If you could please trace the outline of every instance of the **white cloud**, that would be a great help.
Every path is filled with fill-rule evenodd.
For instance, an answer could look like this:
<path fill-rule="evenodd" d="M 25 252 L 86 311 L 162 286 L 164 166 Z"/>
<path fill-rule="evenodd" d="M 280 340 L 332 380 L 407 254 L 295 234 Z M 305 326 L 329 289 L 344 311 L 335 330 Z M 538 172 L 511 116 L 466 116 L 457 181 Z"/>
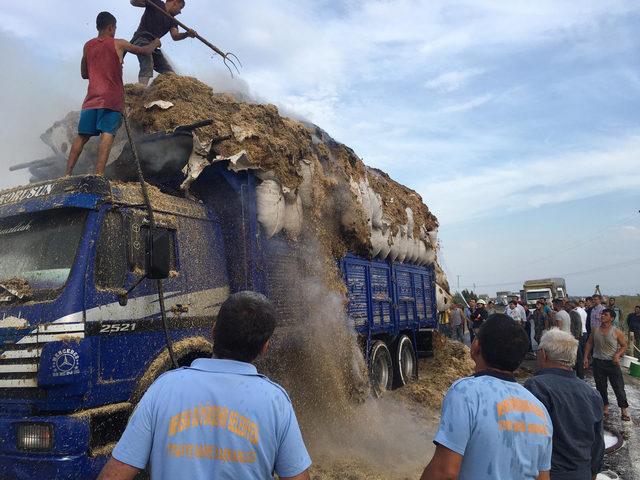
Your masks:
<path fill-rule="evenodd" d="M 556 156 L 531 160 L 515 160 L 511 163 L 492 168 L 479 168 L 471 172 L 465 172 L 452 179 L 439 181 L 435 178 L 417 188 L 425 200 L 444 223 L 460 222 L 471 218 L 486 217 L 501 211 L 505 213 L 532 209 L 547 205 L 595 196 L 607 192 L 640 188 L 640 174 L 638 170 L 640 146 L 640 133 L 634 132 L 626 136 L 607 139 L 606 146 L 591 151 L 569 152 Z"/>
<path fill-rule="evenodd" d="M 466 70 L 456 70 L 443 73 L 425 82 L 424 87 L 430 90 L 434 90 L 445 93 L 449 93 L 458 90 L 467 84 L 467 83 L 471 78 L 479 75 L 485 71 L 478 69 L 468 69 Z"/>
<path fill-rule="evenodd" d="M 439 113 L 443 114 L 460 113 L 466 112 L 477 108 L 483 105 L 493 99 L 493 95 L 489 94 L 485 94 L 460 103 L 456 103 L 445 107 L 439 110 Z"/>

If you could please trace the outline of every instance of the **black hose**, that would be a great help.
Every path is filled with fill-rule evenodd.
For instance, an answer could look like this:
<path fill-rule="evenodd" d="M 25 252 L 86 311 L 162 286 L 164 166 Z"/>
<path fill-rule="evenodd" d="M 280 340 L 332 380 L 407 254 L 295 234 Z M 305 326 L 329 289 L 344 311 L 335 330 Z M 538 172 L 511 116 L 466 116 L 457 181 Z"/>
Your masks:
<path fill-rule="evenodd" d="M 135 161 L 138 178 L 142 191 L 149 217 L 150 229 L 149 233 L 152 239 L 156 226 L 154 213 L 149 196 L 147 187 L 135 145 L 132 136 L 128 120 L 124 111 L 123 118 L 128 139 L 133 155 Z M 156 282 L 161 315 L 162 319 L 164 334 L 168 352 L 173 368 L 178 368 L 179 366 L 175 358 L 172 342 L 170 336 L 164 300 L 164 291 L 161 279 L 157 279 Z"/>

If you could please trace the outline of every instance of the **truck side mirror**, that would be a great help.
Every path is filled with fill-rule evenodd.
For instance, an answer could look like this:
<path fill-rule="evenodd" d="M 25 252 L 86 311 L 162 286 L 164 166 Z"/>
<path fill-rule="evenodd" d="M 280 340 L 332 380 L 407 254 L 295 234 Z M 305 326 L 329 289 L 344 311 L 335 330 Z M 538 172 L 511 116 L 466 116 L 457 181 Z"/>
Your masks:
<path fill-rule="evenodd" d="M 170 233 L 165 229 L 152 229 L 147 236 L 146 265 L 146 278 L 153 279 L 166 279 L 169 275 L 171 264 L 171 248 Z"/>

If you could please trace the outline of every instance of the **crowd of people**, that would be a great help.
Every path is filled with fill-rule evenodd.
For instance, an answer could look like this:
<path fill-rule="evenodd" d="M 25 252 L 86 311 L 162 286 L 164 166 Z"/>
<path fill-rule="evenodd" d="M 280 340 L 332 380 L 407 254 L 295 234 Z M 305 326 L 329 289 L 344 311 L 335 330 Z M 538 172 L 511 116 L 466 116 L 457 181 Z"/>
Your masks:
<path fill-rule="evenodd" d="M 631 421 L 620 362 L 628 347 L 626 334 L 622 331 L 623 313 L 614 300 L 597 294 L 580 300 L 554 299 L 550 306 L 545 299 L 538 299 L 533 310 L 517 300 L 511 300 L 501 314 L 493 302 L 471 299 L 466 307 L 454 303 L 442 326 L 442 333 L 464 342 L 466 329 L 469 333 L 472 357 L 476 364 L 476 376 L 455 382 L 444 400 L 440 427 L 436 439 L 436 453 L 421 478 L 487 478 L 583 479 L 594 478 L 602 467 L 604 447 L 603 438 L 603 422 L 609 415 L 608 383 L 612 386 L 623 423 Z M 532 350 L 536 357 L 539 371 L 522 386 L 516 383 L 513 373 Z M 627 315 L 626 324 L 636 343 L 636 357 L 640 332 L 640 305 Z M 591 366 L 596 389 L 592 388 L 583 378 Z M 513 454 L 505 457 L 499 446 L 509 443 Z M 501 412 L 520 414 L 517 419 Z"/>
<path fill-rule="evenodd" d="M 447 311 L 442 313 L 440 319 L 440 329 L 443 334 L 464 343 L 466 331 L 469 333 L 469 344 L 473 341 L 478 330 L 484 320 L 494 313 L 505 313 L 525 329 L 529 340 L 529 350 L 533 351 L 534 347 L 539 345 L 543 332 L 555 327 L 573 335 L 579 342 L 580 348 L 578 354 L 581 361 L 585 346 L 593 325 L 599 325 L 602 312 L 607 308 L 611 309 L 614 316 L 612 325 L 621 331 L 626 326 L 634 341 L 634 354 L 640 361 L 640 306 L 636 306 L 633 312 L 629 313 L 625 321 L 623 311 L 617 306 L 615 297 L 607 297 L 598 294 L 574 301 L 567 298 L 552 300 L 550 305 L 546 298 L 536 299 L 535 308 L 531 308 L 521 300 L 511 299 L 506 306 L 496 305 L 495 301 L 470 298 L 465 306 L 455 302 Z M 576 369 L 579 377 L 583 378 L 582 368 L 578 365 Z"/>

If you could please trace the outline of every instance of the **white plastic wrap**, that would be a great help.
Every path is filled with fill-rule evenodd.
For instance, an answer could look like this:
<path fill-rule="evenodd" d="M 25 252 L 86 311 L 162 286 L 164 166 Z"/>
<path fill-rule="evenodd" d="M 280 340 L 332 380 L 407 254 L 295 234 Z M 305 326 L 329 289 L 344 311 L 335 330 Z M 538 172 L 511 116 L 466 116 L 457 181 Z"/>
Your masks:
<path fill-rule="evenodd" d="M 264 228 L 268 239 L 279 233 L 284 226 L 286 209 L 285 200 L 279 184 L 272 180 L 265 180 L 256 187 L 258 214 L 258 220 Z"/>
<path fill-rule="evenodd" d="M 286 200 L 285 203 L 284 228 L 289 235 L 295 239 L 299 236 L 302 230 L 303 212 L 301 196 L 297 195 L 293 197 L 293 201 Z"/>

